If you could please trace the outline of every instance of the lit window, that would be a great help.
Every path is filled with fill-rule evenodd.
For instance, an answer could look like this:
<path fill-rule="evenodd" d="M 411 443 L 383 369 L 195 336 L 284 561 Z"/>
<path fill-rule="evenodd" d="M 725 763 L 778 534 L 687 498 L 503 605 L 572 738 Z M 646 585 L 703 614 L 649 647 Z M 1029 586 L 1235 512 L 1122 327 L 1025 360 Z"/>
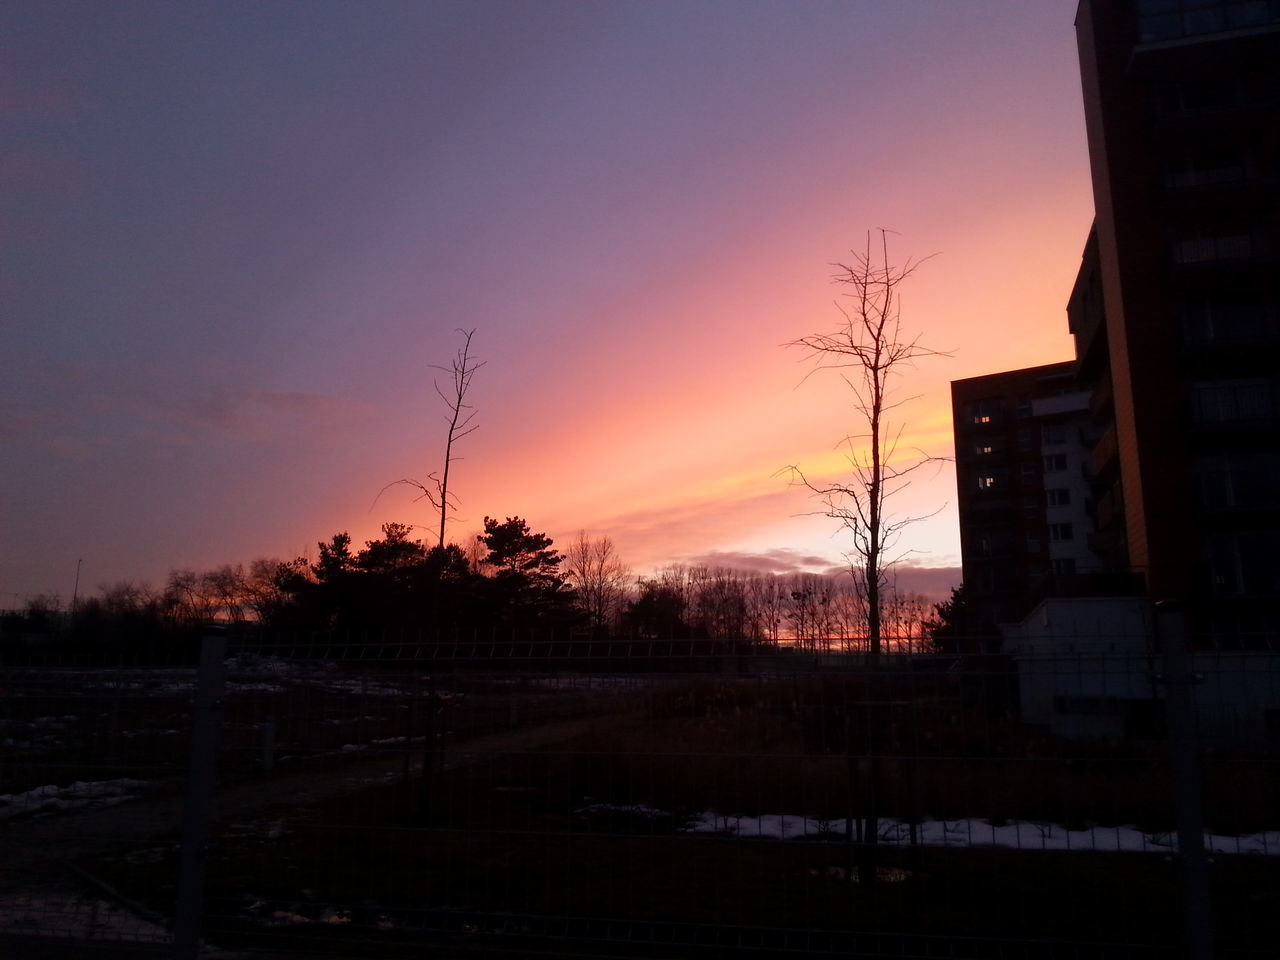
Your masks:
<path fill-rule="evenodd" d="M 971 402 L 966 406 L 966 416 L 973 425 L 991 425 L 1000 412 L 1001 399 L 997 397 Z"/>
<path fill-rule="evenodd" d="M 989 475 L 978 476 L 978 486 L 979 490 L 991 490 L 995 488 L 997 483 L 996 477 Z"/>

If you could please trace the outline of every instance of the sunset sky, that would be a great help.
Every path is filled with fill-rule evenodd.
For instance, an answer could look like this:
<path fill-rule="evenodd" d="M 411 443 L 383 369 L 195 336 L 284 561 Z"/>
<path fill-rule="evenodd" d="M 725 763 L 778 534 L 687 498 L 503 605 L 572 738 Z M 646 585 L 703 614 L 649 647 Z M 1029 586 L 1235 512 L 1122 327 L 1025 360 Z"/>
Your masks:
<path fill-rule="evenodd" d="M 81 594 L 122 579 L 162 582 L 168 570 L 306 553 L 340 529 L 362 543 L 390 519 L 432 527 L 431 508 L 384 484 L 440 467 L 445 414 L 432 389 L 433 365 L 450 361 L 462 328 L 475 328 L 477 432 L 462 443 L 452 483 L 462 505 L 450 538 L 473 536 L 485 516 L 519 515 L 557 539 L 581 530 L 610 536 L 638 573 L 672 562 L 712 561 L 777 570 L 836 566 L 849 545 L 777 471 L 793 462 L 820 476 L 841 466 L 834 445 L 857 426 L 838 381 L 813 377 L 786 341 L 836 326 L 831 267 L 874 228 L 891 228 L 891 255 L 931 258 L 904 291 L 904 324 L 953 358 L 924 361 L 902 386 L 907 444 L 950 455 L 949 380 L 1071 357 L 1064 308 L 1093 213 L 1072 24 L 1075 0 L 757 0 L 81 3 L 53 1 L 0 5 L 0 317 L 0 608 L 40 591 L 70 596 L 79 559 Z M 918 566 L 955 568 L 959 554 L 953 473 L 944 467 L 898 501 L 902 512 L 938 513 L 906 537 Z"/>

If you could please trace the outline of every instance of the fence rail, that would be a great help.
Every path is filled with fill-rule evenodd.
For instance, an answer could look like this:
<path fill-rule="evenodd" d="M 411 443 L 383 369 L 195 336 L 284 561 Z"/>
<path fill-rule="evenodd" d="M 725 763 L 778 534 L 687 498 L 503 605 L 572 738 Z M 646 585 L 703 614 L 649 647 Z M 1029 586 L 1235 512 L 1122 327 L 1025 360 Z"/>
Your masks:
<path fill-rule="evenodd" d="M 35 956 L 61 945 L 195 958 L 213 947 L 245 955 L 415 956 L 427 948 L 455 953 L 659 957 L 834 955 L 877 957 L 1148 957 L 1269 955 L 1280 932 L 1280 676 L 1274 655 L 1259 651 L 1190 651 L 1181 660 L 1130 651 L 864 657 L 718 641 L 385 640 L 305 642 L 209 636 L 200 663 L 68 665 L 6 655 L 0 714 L 0 940 Z"/>

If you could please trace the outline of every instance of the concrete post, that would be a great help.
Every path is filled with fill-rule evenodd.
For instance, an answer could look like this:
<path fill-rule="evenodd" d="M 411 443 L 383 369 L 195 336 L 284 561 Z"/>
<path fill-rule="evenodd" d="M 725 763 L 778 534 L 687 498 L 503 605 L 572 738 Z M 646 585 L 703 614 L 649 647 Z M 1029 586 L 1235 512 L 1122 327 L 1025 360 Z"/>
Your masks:
<path fill-rule="evenodd" d="M 1186 643 L 1184 618 L 1180 606 L 1168 600 L 1155 604 L 1155 635 L 1161 653 L 1171 756 L 1177 827 L 1178 852 L 1177 859 L 1183 877 L 1184 915 L 1187 955 L 1192 960 L 1213 960 L 1213 942 L 1208 873 L 1209 860 L 1204 845 L 1200 762 L 1193 687 L 1198 681 L 1192 670 Z"/>

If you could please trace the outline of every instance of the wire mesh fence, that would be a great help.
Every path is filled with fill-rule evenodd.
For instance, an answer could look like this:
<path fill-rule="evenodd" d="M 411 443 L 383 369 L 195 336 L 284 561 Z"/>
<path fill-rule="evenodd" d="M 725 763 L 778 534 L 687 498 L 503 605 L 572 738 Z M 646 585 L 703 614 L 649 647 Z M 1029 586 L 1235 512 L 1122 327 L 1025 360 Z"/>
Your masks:
<path fill-rule="evenodd" d="M 1150 651 L 1032 650 L 990 656 L 862 655 L 718 641 L 579 641 L 492 635 L 305 641 L 209 636 L 203 663 L 35 664 L 11 655 L 4 671 L 0 771 L 0 941 L 38 953 L 60 943 L 172 954 L 407 956 L 429 949 L 457 954 L 677 957 L 823 955 L 882 957 L 1177 957 L 1211 948 L 1219 956 L 1269 956 L 1279 932 L 1280 671 L 1268 651 L 1192 651 L 1185 660 L 1187 707 L 1168 691 L 1183 680 Z"/>

